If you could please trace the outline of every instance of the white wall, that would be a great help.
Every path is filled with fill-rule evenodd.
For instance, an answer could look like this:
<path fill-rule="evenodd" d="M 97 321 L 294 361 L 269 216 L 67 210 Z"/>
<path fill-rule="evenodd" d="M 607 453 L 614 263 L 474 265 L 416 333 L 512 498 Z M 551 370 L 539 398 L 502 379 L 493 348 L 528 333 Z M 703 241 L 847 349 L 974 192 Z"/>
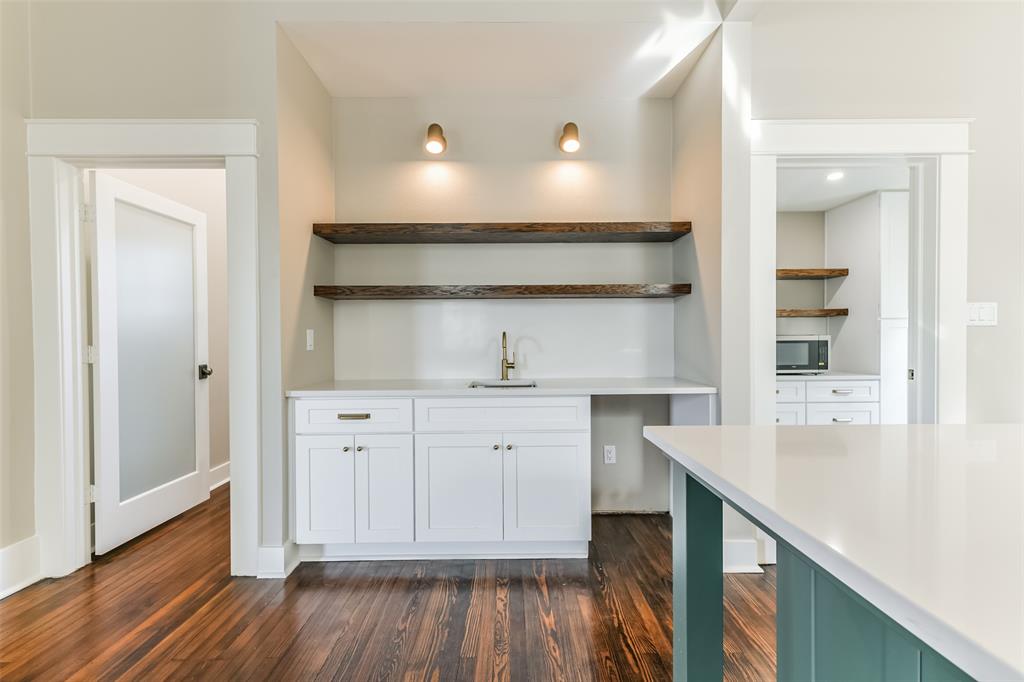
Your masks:
<path fill-rule="evenodd" d="M 796 212 L 778 212 L 776 218 L 776 262 L 778 268 L 825 268 L 825 213 L 820 211 Z M 777 281 L 776 286 L 776 308 L 823 308 L 825 297 L 825 284 L 820 281 Z M 827 334 L 827 321 L 819 318 L 778 318 L 776 322 L 777 335 Z"/>
<path fill-rule="evenodd" d="M 207 216 L 208 327 L 209 331 L 208 359 L 215 373 L 209 380 L 210 414 L 210 468 L 229 461 L 227 315 L 227 253 L 225 172 L 221 169 L 105 169 L 101 172 L 193 208 Z"/>
<path fill-rule="evenodd" d="M 22 121 L 29 107 L 28 49 L 28 9 L 25 3 L 3 1 L 0 5 L 0 176 L 0 549 L 33 535 L 35 526 L 33 516 L 34 492 L 33 429 L 33 354 L 30 286 L 25 127 Z"/>
<path fill-rule="evenodd" d="M 1024 77 L 1024 4 L 1017 2 L 864 3 L 764 3 L 753 21 L 753 118 L 972 117 L 969 191 L 968 300 L 998 301 L 1000 309 L 999 327 L 968 328 L 967 411 L 970 422 L 1020 421 L 1024 416 L 1024 355 L 1017 351 L 1024 346 L 1024 231 L 1024 205 L 1022 201 L 1024 144 L 1024 94 L 1020 85 Z"/>
<path fill-rule="evenodd" d="M 828 332 L 832 337 L 832 362 L 834 370 L 871 374 L 880 373 L 880 329 L 879 318 L 881 294 L 881 217 L 880 194 L 876 192 L 831 209 L 825 212 L 826 255 L 825 267 L 833 268 L 846 267 L 850 272 L 847 277 L 826 280 L 826 307 L 849 308 L 849 316 L 828 319 Z"/>
<path fill-rule="evenodd" d="M 670 210 L 671 102 L 664 100 L 502 99 L 335 99 L 334 109 L 336 217 L 340 221 L 421 221 L 425 222 L 666 220 Z M 673 301 L 617 300 L 494 301 L 347 302 L 335 304 L 335 377 L 340 378 L 481 378 L 498 376 L 501 331 L 507 330 L 519 364 L 513 375 L 535 378 L 586 376 L 673 376 Z M 339 284 L 582 283 L 670 282 L 673 276 L 672 247 L 662 244 L 503 244 L 495 245 L 371 245 L 335 247 L 334 282 Z M 594 507 L 603 510 L 667 510 L 666 462 L 642 440 L 641 427 L 651 419 L 667 422 L 666 399 L 603 399 L 594 420 Z M 436 121 L 443 125 L 449 148 L 442 157 L 429 157 L 422 147 L 427 124 Z M 580 125 L 582 149 L 574 156 L 561 154 L 556 145 L 562 124 L 571 119 Z M 604 465 L 600 453 L 604 443 L 618 446 L 618 465 Z"/>

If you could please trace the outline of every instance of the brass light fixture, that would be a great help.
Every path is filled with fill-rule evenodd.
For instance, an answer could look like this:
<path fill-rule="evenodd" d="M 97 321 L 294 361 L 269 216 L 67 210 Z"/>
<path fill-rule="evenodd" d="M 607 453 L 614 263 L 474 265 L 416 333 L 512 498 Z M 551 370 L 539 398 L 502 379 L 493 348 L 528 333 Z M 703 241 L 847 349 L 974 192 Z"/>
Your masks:
<path fill-rule="evenodd" d="M 559 140 L 559 147 L 563 152 L 570 153 L 574 153 L 580 149 L 579 129 L 576 123 L 572 122 L 567 122 L 563 128 L 562 134 Z"/>
<path fill-rule="evenodd" d="M 436 155 L 443 153 L 445 151 L 447 144 L 444 136 L 442 127 L 437 123 L 431 123 L 428 128 L 425 144 L 425 148 L 428 153 Z"/>

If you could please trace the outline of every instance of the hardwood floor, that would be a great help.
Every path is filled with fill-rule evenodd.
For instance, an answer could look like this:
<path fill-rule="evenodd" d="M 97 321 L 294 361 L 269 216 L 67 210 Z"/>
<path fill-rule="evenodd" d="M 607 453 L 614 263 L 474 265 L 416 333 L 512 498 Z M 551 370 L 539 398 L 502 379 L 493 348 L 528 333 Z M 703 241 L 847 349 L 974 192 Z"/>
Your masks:
<path fill-rule="evenodd" d="M 596 516 L 590 560 L 516 560 L 302 564 L 287 581 L 228 578 L 228 494 L 226 486 L 215 492 L 211 500 L 66 578 L 41 582 L 0 602 L 0 676 L 3 680 L 136 678 L 406 680 L 671 680 L 671 604 L 670 525 L 664 516 Z M 774 679 L 774 570 L 762 576 L 725 576 L 726 680 Z"/>

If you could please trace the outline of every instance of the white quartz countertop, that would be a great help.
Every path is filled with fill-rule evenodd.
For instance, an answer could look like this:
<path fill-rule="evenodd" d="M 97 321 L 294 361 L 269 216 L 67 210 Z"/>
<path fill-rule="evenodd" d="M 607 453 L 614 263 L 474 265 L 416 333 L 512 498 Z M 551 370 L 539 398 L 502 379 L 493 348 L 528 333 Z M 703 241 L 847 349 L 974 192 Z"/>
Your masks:
<path fill-rule="evenodd" d="M 430 396 L 589 395 L 624 395 L 717 394 L 717 388 L 680 378 L 663 377 L 659 378 L 536 378 L 538 386 L 531 388 L 468 388 L 471 379 L 338 380 L 287 391 L 286 396 L 296 398 L 333 398 L 379 396 L 425 397 Z"/>
<path fill-rule="evenodd" d="M 720 495 L 822 567 L 971 676 L 981 680 L 1024 679 L 1024 425 L 917 425 L 909 426 L 806 426 L 644 427 L 645 436 Z"/>
<path fill-rule="evenodd" d="M 881 375 L 875 374 L 866 374 L 851 372 L 833 371 L 823 374 L 782 374 L 776 375 L 776 381 L 854 381 L 879 380 Z"/>

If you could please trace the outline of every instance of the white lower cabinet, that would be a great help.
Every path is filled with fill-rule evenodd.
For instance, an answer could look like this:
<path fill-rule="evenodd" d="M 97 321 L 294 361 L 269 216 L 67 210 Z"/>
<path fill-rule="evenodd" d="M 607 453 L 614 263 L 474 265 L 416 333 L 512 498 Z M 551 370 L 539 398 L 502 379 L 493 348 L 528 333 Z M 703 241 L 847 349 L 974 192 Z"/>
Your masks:
<path fill-rule="evenodd" d="M 590 406 L 588 397 L 460 398 L 293 399 L 290 412 L 294 469 L 294 539 L 299 545 L 330 545 L 323 553 L 339 557 L 403 558 L 461 556 L 586 556 L 590 532 Z"/>
<path fill-rule="evenodd" d="M 479 433 L 475 434 L 417 434 L 416 439 L 416 540 L 421 542 L 440 541 L 498 541 L 503 539 L 502 500 L 502 466 L 501 433 Z"/>
<path fill-rule="evenodd" d="M 779 403 L 776 407 L 776 416 L 775 423 L 779 425 L 806 425 L 806 405 L 801 403 Z"/>
<path fill-rule="evenodd" d="M 814 379 L 805 381 L 787 380 L 778 380 L 776 391 L 776 425 L 819 425 L 880 424 L 879 381 L 872 379 L 843 380 Z"/>
<path fill-rule="evenodd" d="M 513 432 L 503 434 L 504 536 L 505 540 L 546 541 L 590 539 L 590 438 L 588 433 Z"/>
<path fill-rule="evenodd" d="M 412 542 L 414 538 L 414 470 L 413 437 L 409 435 L 360 435 L 355 437 L 355 542 Z"/>
<path fill-rule="evenodd" d="M 354 496 L 355 488 L 354 437 L 338 435 L 300 435 L 295 438 L 295 521 L 296 543 L 350 543 L 355 541 L 355 513 Z"/>

